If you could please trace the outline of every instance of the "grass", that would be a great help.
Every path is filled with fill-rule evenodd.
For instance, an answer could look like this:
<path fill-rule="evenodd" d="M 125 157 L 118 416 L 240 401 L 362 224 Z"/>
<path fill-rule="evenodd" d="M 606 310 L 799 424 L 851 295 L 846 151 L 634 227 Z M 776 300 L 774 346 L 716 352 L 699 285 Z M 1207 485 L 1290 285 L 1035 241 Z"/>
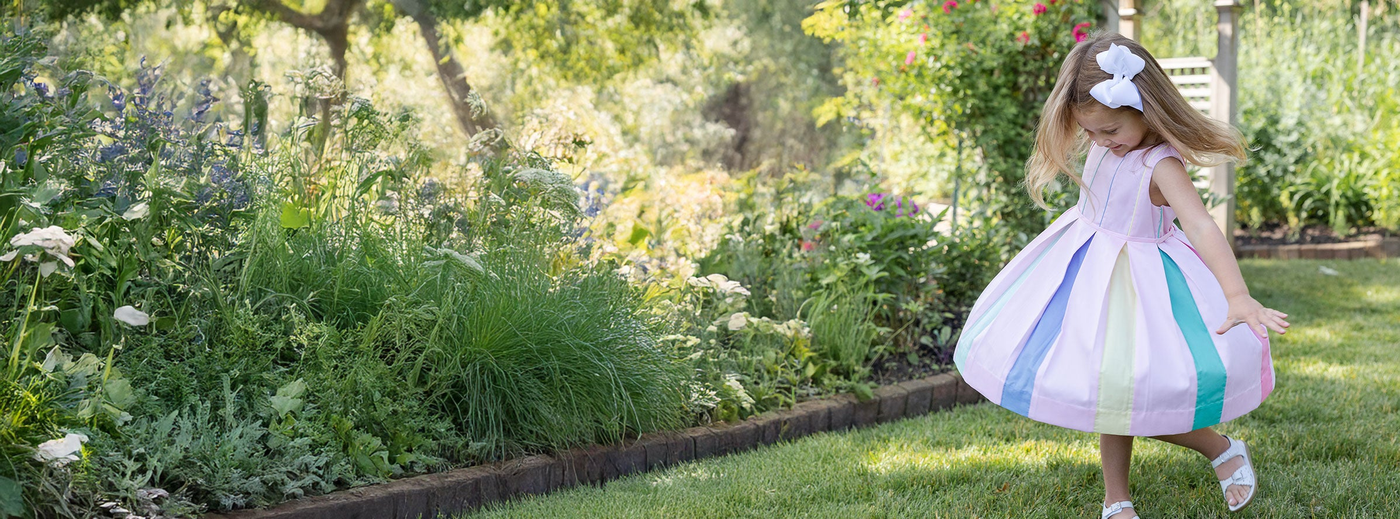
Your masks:
<path fill-rule="evenodd" d="M 586 487 L 494 506 L 476 515 L 487 517 L 1095 517 L 1102 490 L 1095 436 L 1033 422 L 985 403 L 844 434 L 822 434 L 737 455 L 689 463 L 663 471 L 629 477 L 600 488 Z M 1241 265 L 1257 299 L 1290 314 L 1292 332 L 1272 342 L 1279 388 L 1260 409 L 1217 429 L 1249 440 L 1261 480 L 1260 493 L 1246 511 L 1230 517 L 1400 517 L 1400 442 L 1394 433 L 1400 426 L 1400 262 L 1369 260 L 1347 262 L 1246 260 Z M 1194 453 L 1156 441 L 1138 441 L 1132 469 L 1134 499 L 1144 517 L 1227 517 L 1227 513 L 1207 461 Z M 1319 273 L 1322 264 L 1340 271 L 1336 277 Z"/>

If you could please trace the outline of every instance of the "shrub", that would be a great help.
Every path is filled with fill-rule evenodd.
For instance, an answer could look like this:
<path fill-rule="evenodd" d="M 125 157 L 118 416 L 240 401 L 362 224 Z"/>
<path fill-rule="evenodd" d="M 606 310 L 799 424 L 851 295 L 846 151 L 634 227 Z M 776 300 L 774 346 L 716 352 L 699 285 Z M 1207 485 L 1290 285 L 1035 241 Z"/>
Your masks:
<path fill-rule="evenodd" d="M 1031 204 L 1023 189 L 1024 167 L 1032 148 L 1036 118 L 1053 85 L 1062 59 L 1076 42 L 1077 35 L 1097 18 L 1099 3 L 1087 0 L 1064 0 L 1046 5 L 1032 1 L 988 2 L 914 2 L 896 1 L 825 2 L 803 25 L 811 35 L 840 42 L 847 93 L 819 109 L 819 123 L 842 118 L 864 125 L 869 112 L 913 118 L 924 135 L 947 149 L 974 148 L 979 161 L 972 174 L 962 180 L 971 187 L 959 195 L 959 201 L 973 202 L 985 219 L 1010 240 L 1023 242 L 1047 225 L 1049 215 Z M 875 131 L 893 130 L 876 126 Z"/>

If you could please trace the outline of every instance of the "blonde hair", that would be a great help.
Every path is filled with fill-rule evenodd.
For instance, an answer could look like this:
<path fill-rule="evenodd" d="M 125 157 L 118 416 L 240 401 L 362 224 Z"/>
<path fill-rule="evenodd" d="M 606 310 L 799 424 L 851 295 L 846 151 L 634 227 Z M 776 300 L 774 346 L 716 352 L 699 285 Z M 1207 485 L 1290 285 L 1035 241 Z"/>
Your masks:
<path fill-rule="evenodd" d="M 1115 33 L 1101 33 L 1075 46 L 1065 59 L 1054 87 L 1043 109 L 1038 125 L 1033 153 L 1027 164 L 1026 186 L 1033 201 L 1043 208 L 1049 208 L 1044 200 L 1044 189 L 1062 173 L 1082 187 L 1081 175 L 1070 166 L 1073 160 L 1087 152 L 1089 144 L 1073 119 L 1073 112 L 1097 109 L 1137 112 L 1133 107 L 1108 108 L 1090 95 L 1092 86 L 1113 77 L 1100 68 L 1095 57 L 1113 44 L 1126 47 L 1147 62 L 1145 68 L 1132 79 L 1141 94 L 1143 110 L 1140 114 L 1148 130 L 1174 147 L 1188 163 L 1200 166 L 1214 166 L 1230 160 L 1241 161 L 1245 160 L 1246 150 L 1241 133 L 1228 124 L 1205 116 L 1189 105 L 1150 53 L 1137 42 Z"/>

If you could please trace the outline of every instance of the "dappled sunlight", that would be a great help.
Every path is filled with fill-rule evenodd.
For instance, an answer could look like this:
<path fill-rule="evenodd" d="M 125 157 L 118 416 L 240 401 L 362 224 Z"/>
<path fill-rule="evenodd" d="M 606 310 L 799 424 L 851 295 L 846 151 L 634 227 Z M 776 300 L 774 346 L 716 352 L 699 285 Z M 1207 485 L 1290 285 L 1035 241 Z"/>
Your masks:
<path fill-rule="evenodd" d="M 1097 464 L 1097 449 L 1088 442 L 1065 442 L 1042 440 L 1027 440 L 1020 442 L 966 445 L 958 447 L 932 448 L 904 443 L 895 443 L 867 453 L 861 466 L 872 473 L 886 475 L 899 471 L 914 470 L 942 470 L 975 466 L 990 466 L 1027 469 L 1044 467 L 1048 465 L 1068 463 L 1086 463 Z"/>
<path fill-rule="evenodd" d="M 682 465 L 673 469 L 647 476 L 650 480 L 650 486 L 657 487 L 669 487 L 684 484 L 720 479 L 724 475 L 714 466 L 695 463 Z"/>

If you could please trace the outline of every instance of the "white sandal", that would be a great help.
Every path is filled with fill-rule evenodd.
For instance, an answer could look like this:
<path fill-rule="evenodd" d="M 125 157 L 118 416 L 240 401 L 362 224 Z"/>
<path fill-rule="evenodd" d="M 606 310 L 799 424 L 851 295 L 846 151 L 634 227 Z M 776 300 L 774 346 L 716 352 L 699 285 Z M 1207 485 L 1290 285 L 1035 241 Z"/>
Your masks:
<path fill-rule="evenodd" d="M 1116 514 L 1121 512 L 1126 508 L 1134 508 L 1132 501 L 1123 501 L 1104 506 L 1102 512 L 1101 519 L 1107 519 Z M 1141 519 L 1136 515 L 1128 519 Z"/>
<path fill-rule="evenodd" d="M 1230 445 L 1226 451 L 1212 461 L 1212 467 L 1215 468 L 1237 456 L 1242 457 L 1243 463 L 1229 478 L 1220 481 L 1222 492 L 1225 496 L 1227 506 L 1231 512 L 1239 511 L 1251 502 L 1257 491 L 1257 485 L 1255 475 L 1246 444 L 1242 441 L 1225 436 Z M 1229 506 L 1227 490 L 1232 485 L 1248 486 L 1250 490 L 1247 496 L 1239 503 L 1233 506 Z"/>

